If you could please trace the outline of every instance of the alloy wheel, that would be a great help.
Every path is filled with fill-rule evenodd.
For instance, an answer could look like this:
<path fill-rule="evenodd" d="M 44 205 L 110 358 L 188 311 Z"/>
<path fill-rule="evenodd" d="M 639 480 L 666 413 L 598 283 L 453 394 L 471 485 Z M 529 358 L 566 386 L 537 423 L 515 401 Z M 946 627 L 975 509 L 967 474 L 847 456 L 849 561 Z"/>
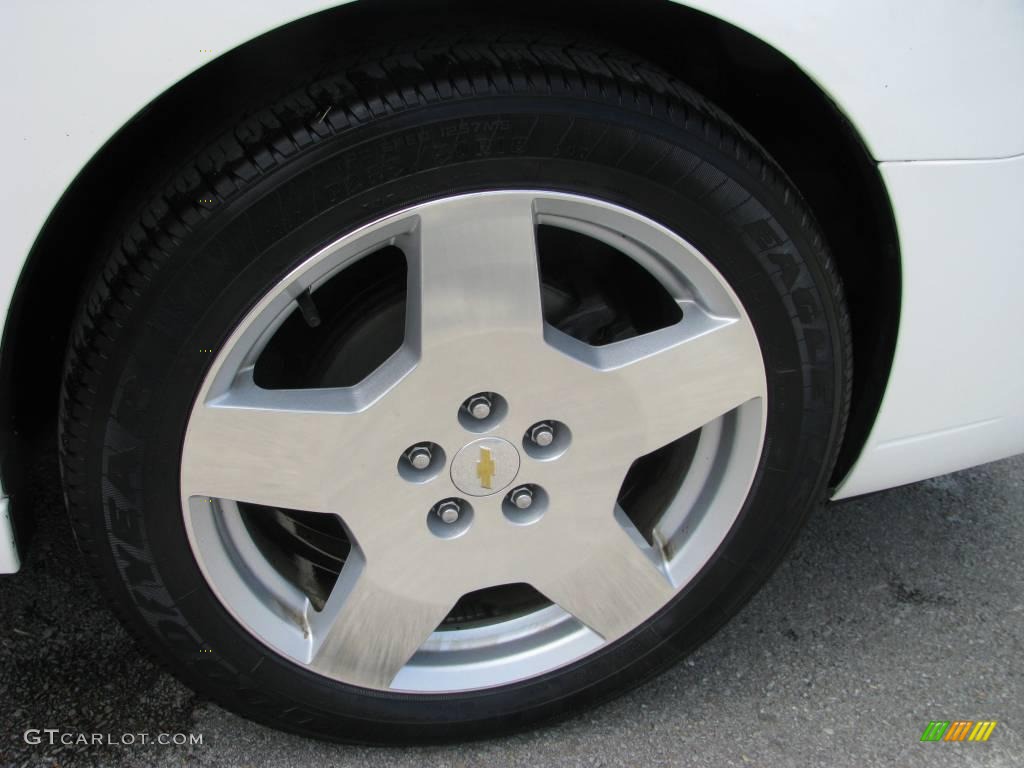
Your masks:
<path fill-rule="evenodd" d="M 707 564 L 736 520 L 757 468 L 765 432 L 766 379 L 758 340 L 739 300 L 717 271 L 688 242 L 637 212 L 584 196 L 540 191 L 495 191 L 449 197 L 406 208 L 345 235 L 306 259 L 254 306 L 214 358 L 191 413 L 182 451 L 180 493 L 189 540 L 204 576 L 223 605 L 246 630 L 277 653 L 328 678 L 372 689 L 425 692 L 472 690 L 510 683 L 562 667 L 630 633 L 665 606 Z M 407 266 L 403 334 L 399 347 L 357 382 L 342 386 L 266 388 L 256 374 L 259 358 L 289 316 L 317 322 L 316 291 L 344 270 L 377 256 L 385 248 L 399 248 Z M 679 309 L 678 320 L 652 330 L 598 345 L 565 332 L 547 318 L 537 244 L 540 226 L 571 232 L 608 245 L 644 269 Z M 247 504 L 321 517 L 342 529 L 348 547 L 322 600 L 267 554 L 246 519 Z M 634 469 L 682 440 L 687 444 L 686 471 L 675 477 L 642 524 L 626 508 L 622 493 Z M 511 585 L 527 585 L 546 600 L 486 622 L 445 622 L 462 598 Z"/>

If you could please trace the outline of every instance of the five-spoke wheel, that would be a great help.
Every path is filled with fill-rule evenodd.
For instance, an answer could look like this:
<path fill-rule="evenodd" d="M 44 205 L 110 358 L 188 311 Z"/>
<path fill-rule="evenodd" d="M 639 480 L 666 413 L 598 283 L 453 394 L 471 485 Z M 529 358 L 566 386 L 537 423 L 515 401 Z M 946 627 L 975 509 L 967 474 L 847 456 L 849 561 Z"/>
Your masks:
<path fill-rule="evenodd" d="M 265 643 L 324 675 L 368 688 L 447 691 L 506 683 L 552 669 L 629 633 L 662 608 L 711 555 L 733 523 L 757 466 L 764 426 L 765 374 L 756 335 L 739 302 L 714 268 L 688 243 L 638 213 L 586 197 L 512 190 L 446 198 L 400 211 L 331 243 L 290 273 L 249 313 L 217 355 L 191 414 L 182 457 L 181 490 L 190 539 L 204 573 L 226 609 Z M 399 247 L 409 263 L 404 342 L 361 381 L 347 387 L 269 390 L 255 384 L 253 369 L 273 330 L 318 283 L 387 246 Z M 581 342 L 545 321 L 536 231 L 540 225 L 581 233 L 618 249 L 650 272 L 679 308 L 678 320 L 665 327 L 601 346 Z M 352 547 L 324 604 L 320 608 L 251 544 L 238 521 L 238 502 L 338 517 Z M 701 495 L 700 508 L 668 506 L 647 541 L 617 503 L 627 474 L 637 460 L 712 425 L 698 450 L 721 467 L 685 491 Z M 491 588 L 526 583 L 555 605 L 481 628 L 438 630 L 461 597 Z"/>

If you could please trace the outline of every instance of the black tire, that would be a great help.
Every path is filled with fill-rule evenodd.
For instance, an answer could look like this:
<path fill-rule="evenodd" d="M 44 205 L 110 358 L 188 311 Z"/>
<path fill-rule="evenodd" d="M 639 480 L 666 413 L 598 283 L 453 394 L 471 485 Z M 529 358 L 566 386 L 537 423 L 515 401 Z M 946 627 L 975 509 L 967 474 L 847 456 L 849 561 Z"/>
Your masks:
<path fill-rule="evenodd" d="M 821 236 L 799 193 L 756 142 L 717 109 L 654 65 L 593 45 L 524 42 L 521 37 L 443 44 L 410 43 L 401 53 L 349 65 L 269 106 L 257 106 L 203 153 L 168 167 L 168 181 L 124 225 L 82 307 L 67 356 L 60 420 L 61 462 L 66 498 L 81 549 L 111 597 L 112 606 L 135 638 L 187 684 L 246 717 L 302 734 L 365 743 L 437 742 L 490 736 L 569 715 L 643 682 L 703 642 L 762 585 L 822 496 L 841 441 L 850 396 L 851 348 L 843 291 Z M 187 543 L 178 493 L 178 471 L 185 423 L 212 356 L 200 350 L 223 341 L 256 300 L 306 255 L 339 234 L 407 205 L 454 193 L 519 186 L 582 193 L 634 209 L 680 233 L 712 261 L 741 298 L 759 336 L 768 376 L 768 438 L 748 500 L 724 543 L 693 583 L 642 628 L 568 668 L 498 689 L 444 696 L 388 694 L 358 689 L 314 674 L 269 651 L 234 622 L 205 583 Z"/>

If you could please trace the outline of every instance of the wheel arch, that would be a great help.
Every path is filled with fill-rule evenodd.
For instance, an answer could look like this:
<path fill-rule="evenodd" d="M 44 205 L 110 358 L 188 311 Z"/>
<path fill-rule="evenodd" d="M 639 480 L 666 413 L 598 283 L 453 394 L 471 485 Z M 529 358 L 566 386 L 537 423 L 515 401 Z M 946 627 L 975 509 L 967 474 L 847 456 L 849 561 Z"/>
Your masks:
<path fill-rule="evenodd" d="M 478 23 L 541 26 L 579 31 L 586 18 L 585 32 L 647 56 L 697 89 L 732 115 L 776 158 L 808 201 L 832 248 L 847 291 L 853 328 L 855 365 L 852 413 L 833 481 L 839 482 L 858 456 L 876 416 L 892 362 L 899 317 L 900 271 L 897 234 L 890 202 L 877 168 L 858 133 L 827 94 L 781 52 L 727 22 L 667 0 L 610 0 L 597 5 L 580 0 L 555 3 L 526 0 L 505 7 L 438 0 L 358 0 L 267 32 L 220 57 L 163 92 L 111 137 L 78 174 L 49 216 L 30 251 L 8 311 L 0 353 L 0 401 L 5 409 L 0 440 L 6 448 L 1 477 L 15 501 L 43 457 L 52 456 L 53 432 L 48 429 L 56 415 L 64 351 L 79 301 L 98 267 L 97 255 L 133 206 L 161 181 L 169 158 L 159 148 L 169 146 L 185 157 L 210 141 L 227 119 L 258 90 L 284 92 L 300 74 L 319 70 L 334 50 L 357 44 L 383 25 L 450 27 L 446 14 L 458 24 Z M 118 192 L 112 206 L 110 190 Z"/>

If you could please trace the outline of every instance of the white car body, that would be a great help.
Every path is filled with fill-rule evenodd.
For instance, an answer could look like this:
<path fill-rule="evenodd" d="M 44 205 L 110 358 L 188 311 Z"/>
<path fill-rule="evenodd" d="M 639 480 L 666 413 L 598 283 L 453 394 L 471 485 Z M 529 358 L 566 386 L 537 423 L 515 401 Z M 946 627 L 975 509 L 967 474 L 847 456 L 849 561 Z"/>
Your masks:
<path fill-rule="evenodd" d="M 832 497 L 838 499 L 911 482 L 1024 451 L 1024 346 L 1016 336 L 1024 324 L 1024 304 L 1017 295 L 1024 278 L 1024 231 L 1018 222 L 1024 187 L 1024 5 L 1016 0 L 964 3 L 951 0 L 913 0 L 909 2 L 813 0 L 761 3 L 750 0 L 687 0 L 682 3 L 743 29 L 788 57 L 832 99 L 852 125 L 877 164 L 892 205 L 898 232 L 902 290 L 896 351 L 880 408 L 864 447 Z M 269 30 L 340 3 L 320 0 L 180 0 L 174 3 L 93 2 L 12 0 L 0 12 L 0 61 L 5 72 L 4 104 L 18 111 L 0 124 L 0 145 L 8 148 L 0 209 L 0 301 L 5 319 L 23 266 L 45 222 L 70 184 L 103 144 L 153 99 L 217 56 Z M 16 572 L 19 562 L 5 500 L 0 511 L 0 573 Z M 68 87 L 69 66 L 73 67 L 73 87 Z"/>

